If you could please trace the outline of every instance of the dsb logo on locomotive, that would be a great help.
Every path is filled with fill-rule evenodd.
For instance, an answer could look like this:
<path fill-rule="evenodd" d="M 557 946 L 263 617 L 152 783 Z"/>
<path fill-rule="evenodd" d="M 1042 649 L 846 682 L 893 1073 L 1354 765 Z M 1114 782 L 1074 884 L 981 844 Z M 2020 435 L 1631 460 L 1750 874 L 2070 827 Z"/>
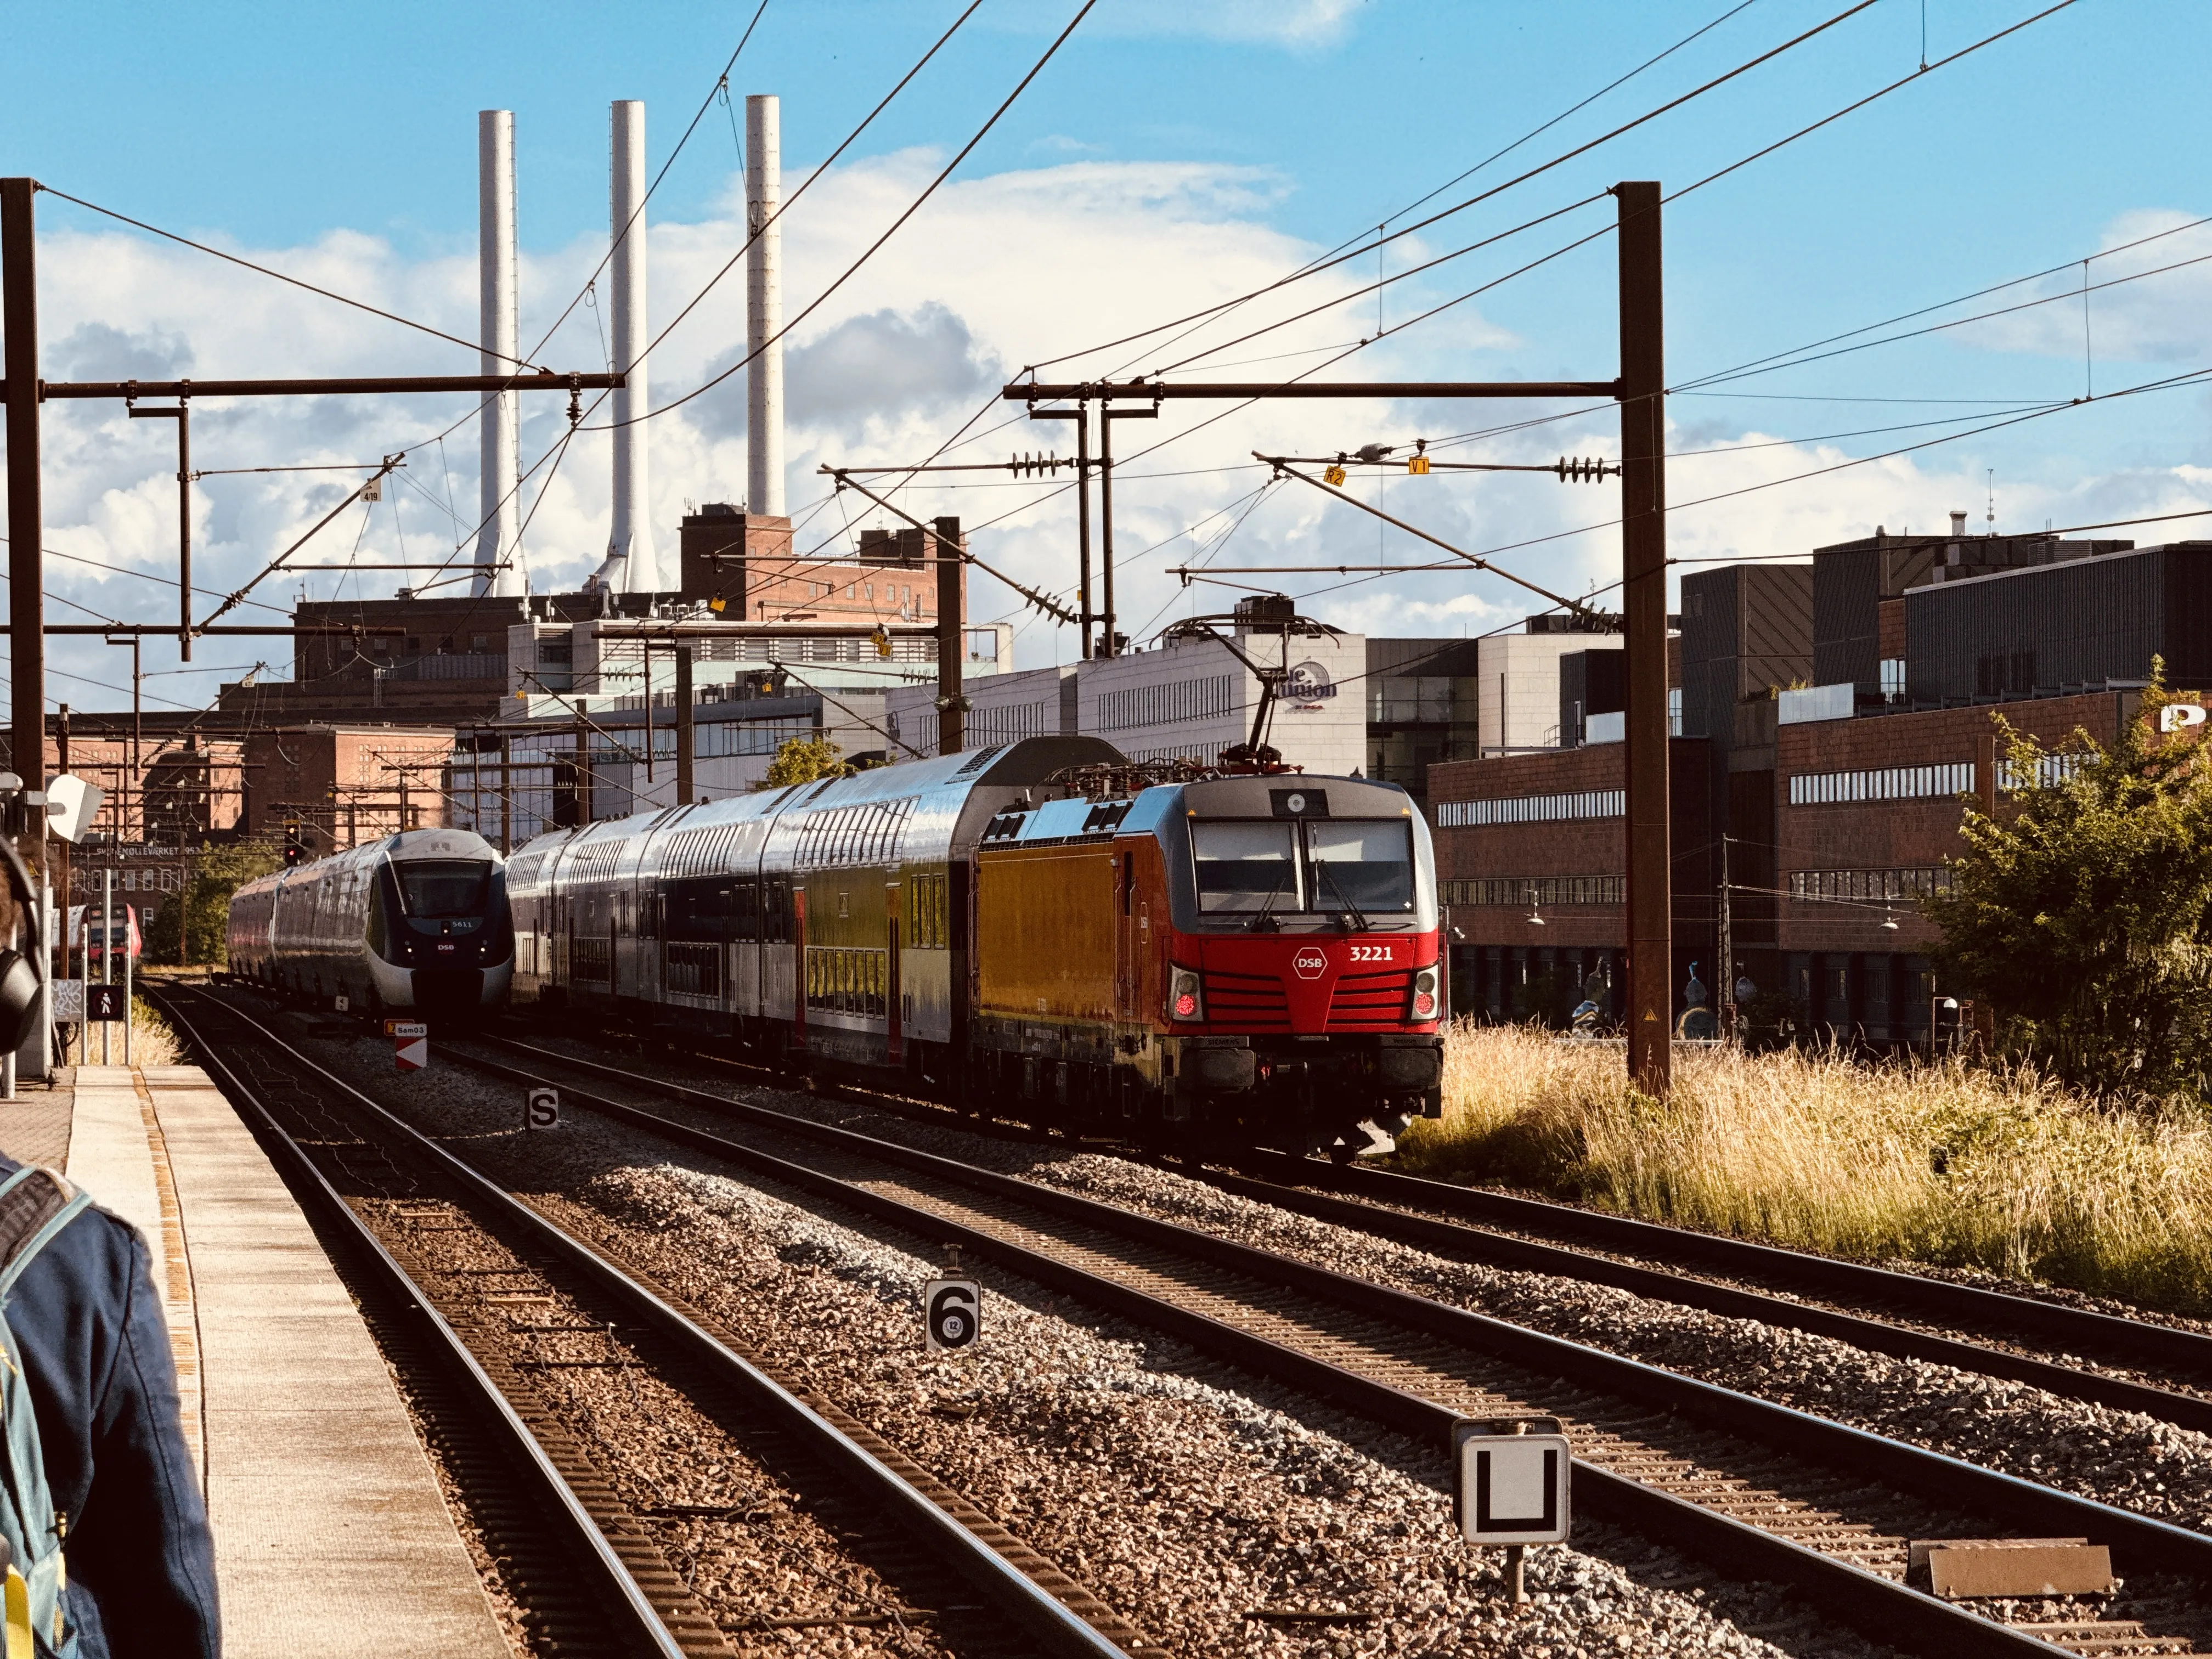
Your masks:
<path fill-rule="evenodd" d="M 1292 957 L 1293 969 L 1301 979 L 1310 980 L 1318 978 L 1327 970 L 1328 964 L 1327 954 L 1321 947 L 1310 945 L 1299 949 Z"/>

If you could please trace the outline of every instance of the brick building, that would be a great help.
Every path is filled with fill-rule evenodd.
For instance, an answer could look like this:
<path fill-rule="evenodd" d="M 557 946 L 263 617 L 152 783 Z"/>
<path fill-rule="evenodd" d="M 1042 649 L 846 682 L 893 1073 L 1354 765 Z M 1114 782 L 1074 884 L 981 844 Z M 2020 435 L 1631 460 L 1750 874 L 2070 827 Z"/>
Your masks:
<path fill-rule="evenodd" d="M 2131 719 L 2156 658 L 2177 687 L 2212 688 L 2212 542 L 2137 550 L 2125 542 L 2064 542 L 2048 536 L 1967 537 L 1957 514 L 1952 537 L 1875 537 L 1815 550 L 1810 567 L 1747 564 L 1699 572 L 1683 579 L 1680 721 L 1671 762 L 1676 1007 L 1692 958 L 1717 994 L 1721 931 L 1758 991 L 1785 994 L 1801 1021 L 1878 1047 L 1923 1041 L 1938 987 L 1929 952 L 1936 938 L 1916 902 L 1946 887 L 1966 799 L 1993 803 L 2007 783 L 1997 719 L 2052 747 L 2081 735 L 2108 745 Z M 1563 1016 L 1573 986 L 1594 969 L 1616 973 L 1624 941 L 1622 750 L 1603 721 L 1556 752 L 1432 767 L 1430 804 L 1452 935 L 1455 1006 L 1500 1018 Z"/>
<path fill-rule="evenodd" d="M 498 597 L 453 591 L 302 603 L 294 611 L 295 624 L 365 630 L 296 638 L 290 680 L 225 685 L 217 705 L 222 712 L 263 723 L 362 720 L 431 726 L 458 726 L 502 718 L 515 666 L 509 660 L 511 629 L 526 627 L 529 638 L 560 634 L 577 623 L 607 617 L 640 617 L 723 604 L 717 616 L 731 622 L 805 618 L 835 623 L 933 622 L 936 615 L 936 573 L 921 531 L 863 531 L 856 558 L 831 562 L 795 556 L 789 519 L 747 514 L 726 503 L 708 503 L 684 516 L 679 526 L 679 586 L 668 593 L 620 593 L 599 590 Z"/>
<path fill-rule="evenodd" d="M 1431 769 L 1431 807 L 1441 888 L 1450 939 L 1452 998 L 1455 1010 L 1503 1019 L 1565 1018 L 1593 972 L 1614 986 L 1624 985 L 1622 914 L 1626 861 L 1625 746 L 1617 741 L 1550 753 L 1438 764 Z M 1706 866 L 1713 840 L 1707 782 L 1711 746 L 1703 739 L 1677 738 L 1669 741 L 1670 832 L 1676 854 L 1674 983 L 1682 983 L 1700 938 L 1710 938 L 1714 891 Z"/>

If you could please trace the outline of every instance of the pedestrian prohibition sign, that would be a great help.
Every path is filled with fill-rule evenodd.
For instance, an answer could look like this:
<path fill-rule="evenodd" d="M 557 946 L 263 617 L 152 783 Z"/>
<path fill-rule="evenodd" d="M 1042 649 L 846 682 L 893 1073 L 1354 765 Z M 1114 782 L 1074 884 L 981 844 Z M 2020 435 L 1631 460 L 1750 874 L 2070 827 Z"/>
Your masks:
<path fill-rule="evenodd" d="M 396 1068 L 402 1073 L 423 1069 L 428 1062 L 428 1026 L 426 1023 L 394 1021 L 388 1026 L 395 1043 Z"/>

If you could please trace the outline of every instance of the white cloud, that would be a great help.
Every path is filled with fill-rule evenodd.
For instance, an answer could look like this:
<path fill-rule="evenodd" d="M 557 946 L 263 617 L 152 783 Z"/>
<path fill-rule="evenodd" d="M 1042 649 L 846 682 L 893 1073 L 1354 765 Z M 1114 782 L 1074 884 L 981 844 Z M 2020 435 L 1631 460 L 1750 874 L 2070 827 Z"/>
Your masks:
<path fill-rule="evenodd" d="M 1067 379 L 1148 369 L 1357 288 L 1364 275 L 1340 269 L 1192 330 L 1068 362 L 1047 361 L 1260 288 L 1318 252 L 1266 222 L 1288 185 L 1267 171 L 1194 164 L 1080 161 L 953 182 L 790 338 L 788 492 L 806 550 L 877 520 L 857 501 L 829 502 L 816 466 L 921 460 L 975 414 L 959 461 L 1073 446 L 1066 425 L 1031 423 L 992 392 L 1025 364 Z M 1237 588 L 1178 583 L 1170 567 L 1423 562 L 1435 550 L 1297 483 L 1279 484 L 1240 524 L 1241 503 L 1267 476 L 1249 452 L 1307 453 L 1510 422 L 1548 410 L 1279 402 L 1235 411 L 1186 402 L 1115 428 L 1121 616 L 1133 635 L 1182 614 L 1227 609 Z M 58 230 L 43 243 L 48 373 L 86 377 L 447 372 L 474 362 L 459 349 L 189 252 L 120 236 Z M 1784 483 L 1847 457 L 1832 445 L 1773 442 L 1685 402 L 1699 421 L 1674 447 L 1714 450 L 1670 467 L 1671 548 L 1682 559 L 1802 555 L 1816 544 L 1981 507 L 1982 441 Z M 405 479 L 378 508 L 349 510 L 301 556 L 322 564 L 447 558 L 471 534 L 477 501 L 473 418 L 441 445 L 422 441 L 468 413 L 465 398 L 198 402 L 194 407 L 194 465 L 206 468 L 369 462 L 406 447 Z M 103 404 L 49 404 L 46 483 L 50 547 L 128 570 L 169 574 L 175 564 L 174 429 Z M 1563 485 L 1544 475 L 1434 475 L 1382 483 L 1389 507 L 1469 551 L 1509 547 L 1497 562 L 1558 592 L 1579 594 L 1618 575 L 1618 530 L 1553 537 L 1614 516 L 1618 486 Z M 942 158 L 912 151 L 863 161 L 823 178 L 790 214 L 784 242 L 787 315 L 796 315 L 905 208 Z M 1361 574 L 1237 577 L 1241 585 L 1312 595 L 1309 609 L 1343 626 L 1399 634 L 1478 632 L 1510 622 L 1535 603 L 1504 581 L 1470 572 L 1386 578 Z M 298 472 L 205 478 L 197 491 L 196 580 L 220 592 L 238 586 L 352 486 L 346 473 Z M 475 331 L 474 257 L 402 258 L 376 238 L 337 232 L 305 247 L 239 252 L 465 337 Z M 1054 485 L 956 477 L 904 498 L 911 511 L 962 515 L 984 558 L 1032 586 L 1064 593 L 1074 586 L 1075 507 Z M 602 556 L 609 522 L 607 441 L 587 430 L 524 487 L 530 568 L 539 589 L 573 586 Z M 651 423 L 653 520 L 670 547 L 684 501 L 743 495 L 743 374 Z M 2000 528 L 2124 517 L 2197 502 L 2207 479 L 2148 467 L 2079 480 L 2001 479 Z M 1332 370 L 1365 377 L 1483 377 L 1516 343 L 1472 304 Z M 744 274 L 732 270 L 653 356 L 652 402 L 660 407 L 744 355 Z M 741 217 L 727 208 L 710 221 L 653 227 L 653 316 L 671 319 L 742 246 Z M 1455 458 L 1523 461 L 1617 451 L 1609 410 L 1454 450 Z M 1369 296 L 1220 354 L 1224 363 L 1270 355 L 1289 374 L 1367 330 Z M 109 616 L 158 620 L 173 613 L 173 589 L 57 560 L 51 588 Z M 586 240 L 524 260 L 524 338 L 533 340 L 593 269 L 603 245 Z M 1023 662 L 1074 649 L 994 582 L 977 580 L 977 611 L 1023 617 Z M 602 337 L 593 309 L 580 307 L 539 356 L 559 368 L 599 368 Z M 525 465 L 549 453 L 566 427 L 562 398 L 526 397 Z M 57 644 L 64 667 L 112 679 L 98 645 Z M 374 576 L 343 590 L 386 594 L 405 577 Z M 283 609 L 297 589 L 271 581 L 255 598 Z M 169 694 L 198 702 L 212 687 L 180 677 Z M 1412 283 L 1389 302 L 1402 316 L 1423 302 Z M 285 654 L 275 641 L 217 659 Z M 1462 285 L 1448 267 L 1428 303 Z M 2161 340 L 2146 308 L 2142 351 Z M 2143 232 L 2116 221 L 2112 242 Z"/>
<path fill-rule="evenodd" d="M 2054 356 L 2079 366 L 2087 352 L 2097 362 L 2117 364 L 2212 363 L 2212 225 L 2191 225 L 2197 216 L 2168 210 L 2142 210 L 2116 216 L 2100 238 L 2100 254 L 2086 264 L 2087 327 L 2084 326 L 2084 265 L 2077 264 L 2045 278 L 1971 302 L 1967 309 L 1975 313 L 2045 301 L 1954 331 L 1960 340 L 1979 349 Z M 2122 381 L 2107 378 L 2099 390 L 2110 391 Z"/>

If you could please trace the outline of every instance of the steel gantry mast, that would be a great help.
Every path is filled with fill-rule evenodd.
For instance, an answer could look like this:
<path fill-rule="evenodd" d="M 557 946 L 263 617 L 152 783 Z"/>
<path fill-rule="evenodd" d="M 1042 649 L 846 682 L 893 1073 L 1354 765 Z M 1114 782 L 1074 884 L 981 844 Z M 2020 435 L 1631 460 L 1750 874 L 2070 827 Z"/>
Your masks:
<path fill-rule="evenodd" d="M 1626 653 L 1626 777 L 1628 1069 L 1637 1086 L 1658 1096 L 1671 1087 L 1671 872 L 1667 660 L 1663 338 L 1660 185 L 1655 181 L 1624 181 L 1612 187 L 1617 210 L 1620 374 L 1615 380 L 1485 382 L 1170 382 L 1146 380 L 1009 384 L 1001 398 L 1027 403 L 1038 417 L 1066 418 L 1066 411 L 1036 409 L 1040 403 L 1100 404 L 1102 417 L 1115 402 L 1160 404 L 1171 400 L 1604 398 L 1618 401 L 1622 423 L 1624 642 Z M 1110 523 L 1102 526 L 1107 611 L 1112 611 Z"/>
<path fill-rule="evenodd" d="M 580 415 L 577 394 L 585 390 L 619 390 L 625 378 L 616 374 L 557 374 L 520 365 L 510 374 L 161 381 L 60 382 L 43 380 L 39 373 L 34 198 L 42 186 L 31 177 L 0 178 L 0 332 L 4 332 L 4 382 L 0 382 L 0 407 L 5 410 L 8 486 L 9 693 L 13 765 L 30 805 L 43 810 L 45 788 L 45 635 L 51 632 L 176 633 L 185 659 L 194 632 L 289 633 L 295 630 L 195 628 L 190 621 L 190 583 L 183 581 L 179 623 L 172 625 L 102 624 L 84 629 L 46 626 L 43 609 L 43 523 L 40 404 L 52 399 L 176 398 L 180 406 L 192 398 L 468 392 L 491 395 L 516 391 L 568 392 L 572 420 Z M 26 1050 L 26 1076 L 46 1075 L 51 1020 L 42 1020 Z M 41 882 L 45 875 L 44 836 L 36 836 Z M 183 534 L 190 535 L 187 501 Z M 42 981 L 49 965 L 38 963 Z M 189 558 L 187 539 L 179 557 Z"/>

